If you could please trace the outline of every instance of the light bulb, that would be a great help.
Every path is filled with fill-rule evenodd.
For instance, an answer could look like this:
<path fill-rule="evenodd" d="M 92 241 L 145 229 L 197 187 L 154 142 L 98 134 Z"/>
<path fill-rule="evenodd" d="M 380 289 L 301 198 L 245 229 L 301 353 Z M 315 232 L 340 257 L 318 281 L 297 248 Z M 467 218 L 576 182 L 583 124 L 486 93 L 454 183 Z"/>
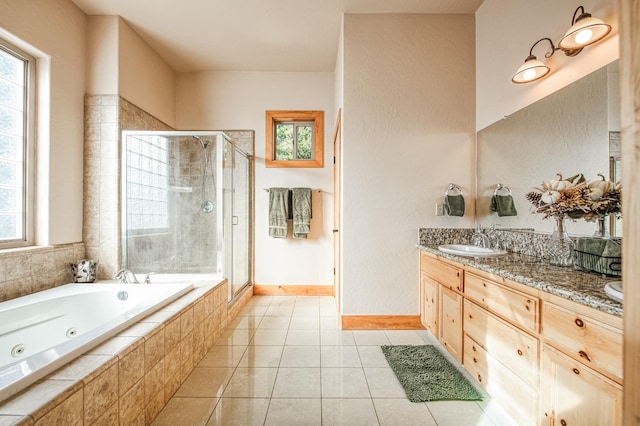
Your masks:
<path fill-rule="evenodd" d="M 590 29 L 586 28 L 586 29 L 579 31 L 574 38 L 577 44 L 583 45 L 587 44 L 592 37 L 593 33 L 594 32 Z"/>
<path fill-rule="evenodd" d="M 528 69 L 522 74 L 522 78 L 524 81 L 528 81 L 534 78 L 535 78 L 536 74 L 537 74 L 535 69 Z"/>

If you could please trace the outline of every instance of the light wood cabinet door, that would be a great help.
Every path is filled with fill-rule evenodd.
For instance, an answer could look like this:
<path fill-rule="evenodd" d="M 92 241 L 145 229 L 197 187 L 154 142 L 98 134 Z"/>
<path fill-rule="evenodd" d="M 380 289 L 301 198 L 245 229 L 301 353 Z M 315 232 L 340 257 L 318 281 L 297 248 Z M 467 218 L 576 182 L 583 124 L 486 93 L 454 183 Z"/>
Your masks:
<path fill-rule="evenodd" d="M 440 285 L 425 274 L 421 274 L 421 319 L 424 326 L 434 337 L 439 338 L 439 320 L 438 316 L 439 294 L 439 289 Z"/>
<path fill-rule="evenodd" d="M 622 382 L 622 331 L 591 318 L 568 310 L 551 303 L 544 303 L 543 308 L 542 332 L 545 342 L 561 350 L 575 359 L 600 372 L 620 383 Z"/>
<path fill-rule="evenodd" d="M 462 320 L 463 299 L 461 295 L 446 287 L 440 286 L 440 324 L 439 337 L 440 341 L 445 347 L 454 357 L 457 361 L 462 362 L 463 335 Z"/>
<path fill-rule="evenodd" d="M 622 386 L 549 346 L 545 344 L 542 351 L 541 386 L 541 393 L 542 423 L 550 425 L 567 426 L 613 426 L 622 424 Z"/>

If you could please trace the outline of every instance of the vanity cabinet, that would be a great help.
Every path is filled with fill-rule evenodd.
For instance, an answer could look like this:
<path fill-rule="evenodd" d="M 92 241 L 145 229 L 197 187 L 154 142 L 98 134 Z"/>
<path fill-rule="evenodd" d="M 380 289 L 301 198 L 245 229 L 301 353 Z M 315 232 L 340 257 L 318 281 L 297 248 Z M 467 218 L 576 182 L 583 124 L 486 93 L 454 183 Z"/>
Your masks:
<path fill-rule="evenodd" d="M 622 330 L 591 317 L 551 303 L 546 302 L 543 309 L 543 328 L 542 332 L 545 342 L 592 369 L 620 383 L 622 382 L 622 361 L 623 339 Z"/>
<path fill-rule="evenodd" d="M 542 364 L 541 387 L 541 403 L 543 414 L 543 422 L 548 425 L 569 426 L 576 425 L 585 426 L 622 425 L 622 386 L 572 358 L 550 346 L 545 344 L 542 353 Z"/>
<path fill-rule="evenodd" d="M 421 279 L 421 318 L 424 325 L 508 413 L 520 424 L 543 425 L 620 425 L 622 420 L 622 318 L 504 278 L 421 251 L 420 261 Z"/>
<path fill-rule="evenodd" d="M 462 295 L 446 287 L 442 286 L 440 289 L 440 310 L 441 314 L 440 319 L 439 339 L 442 344 L 453 356 L 458 361 L 462 364 L 463 358 L 463 299 Z"/>
<path fill-rule="evenodd" d="M 421 282 L 421 316 L 423 325 L 429 330 L 458 361 L 462 362 L 463 337 L 462 322 L 464 272 L 461 266 L 432 257 L 421 251 L 420 260 Z"/>
<path fill-rule="evenodd" d="M 440 295 L 439 290 L 440 284 L 432 279 L 425 273 L 421 272 L 421 321 L 424 326 L 434 337 L 439 338 L 439 312 L 438 307 L 440 303 L 439 299 Z"/>
<path fill-rule="evenodd" d="M 539 322 L 539 299 L 506 286 L 485 277 L 466 271 L 465 275 L 464 326 L 464 353 L 463 364 L 465 368 L 519 424 L 535 424 L 537 409 L 537 391 L 539 384 L 539 340 L 537 333 Z"/>
<path fill-rule="evenodd" d="M 545 301 L 543 305 L 541 337 L 544 341 L 541 369 L 541 386 L 545 391 L 541 398 L 541 406 L 546 425 L 620 425 L 622 421 L 622 360 L 623 340 L 621 319 L 586 307 L 580 307 L 578 311 L 564 301 L 561 306 L 555 301 Z"/>

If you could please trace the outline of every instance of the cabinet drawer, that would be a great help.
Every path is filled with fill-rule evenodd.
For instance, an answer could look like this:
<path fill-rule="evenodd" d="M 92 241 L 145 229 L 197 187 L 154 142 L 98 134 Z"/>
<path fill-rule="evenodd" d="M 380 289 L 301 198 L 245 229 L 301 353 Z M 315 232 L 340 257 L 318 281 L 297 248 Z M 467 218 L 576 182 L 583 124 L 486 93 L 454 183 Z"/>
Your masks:
<path fill-rule="evenodd" d="M 550 303 L 545 303 L 543 307 L 542 322 L 542 335 L 546 342 L 568 354 L 573 358 L 620 383 L 622 382 L 622 331 L 607 325 L 596 320 L 570 311 Z"/>
<path fill-rule="evenodd" d="M 465 335 L 464 346 L 464 367 L 487 391 L 513 418 L 519 424 L 536 424 L 537 413 L 537 393 L 469 337 Z"/>
<path fill-rule="evenodd" d="M 537 334 L 539 319 L 539 307 L 540 303 L 539 299 L 519 292 L 472 274 L 468 273 L 465 276 L 465 296 L 471 299 L 479 305 L 483 307 L 522 328 Z"/>
<path fill-rule="evenodd" d="M 463 270 L 454 266 L 440 261 L 427 255 L 422 251 L 420 263 L 421 271 L 444 286 L 460 293 L 463 292 L 463 281 L 464 277 Z"/>
<path fill-rule="evenodd" d="M 536 388 L 538 384 L 538 364 L 539 342 L 537 338 L 527 334 L 488 312 L 470 301 L 464 300 L 464 332 L 494 357 L 512 370 L 515 374 L 532 388 Z"/>

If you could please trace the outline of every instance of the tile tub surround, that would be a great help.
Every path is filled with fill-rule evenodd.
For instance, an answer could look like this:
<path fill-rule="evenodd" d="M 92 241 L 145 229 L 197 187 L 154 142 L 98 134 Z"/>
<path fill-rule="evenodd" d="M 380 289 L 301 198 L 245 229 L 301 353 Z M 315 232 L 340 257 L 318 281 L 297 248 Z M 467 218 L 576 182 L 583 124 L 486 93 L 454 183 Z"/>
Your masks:
<path fill-rule="evenodd" d="M 0 302 L 12 299 L 73 282 L 73 277 L 69 264 L 85 258 L 85 243 L 75 243 L 52 246 L 39 246 L 2 250 L 0 252 Z"/>
<path fill-rule="evenodd" d="M 202 282 L 192 291 L 112 338 L 15 396 L 0 403 L 0 424 L 63 424 L 67 425 L 98 424 L 150 424 L 210 348 L 226 326 L 237 314 L 252 296 L 250 286 L 231 305 L 227 304 L 228 284 L 225 280 L 219 283 Z"/>
<path fill-rule="evenodd" d="M 609 299 L 604 292 L 604 287 L 607 282 L 617 280 L 617 278 L 604 278 L 599 274 L 581 271 L 566 267 L 551 266 L 546 259 L 511 252 L 504 256 L 493 258 L 475 258 L 452 255 L 439 251 L 436 245 L 419 245 L 418 248 L 441 257 L 532 287 L 617 316 L 622 316 L 622 304 Z"/>

